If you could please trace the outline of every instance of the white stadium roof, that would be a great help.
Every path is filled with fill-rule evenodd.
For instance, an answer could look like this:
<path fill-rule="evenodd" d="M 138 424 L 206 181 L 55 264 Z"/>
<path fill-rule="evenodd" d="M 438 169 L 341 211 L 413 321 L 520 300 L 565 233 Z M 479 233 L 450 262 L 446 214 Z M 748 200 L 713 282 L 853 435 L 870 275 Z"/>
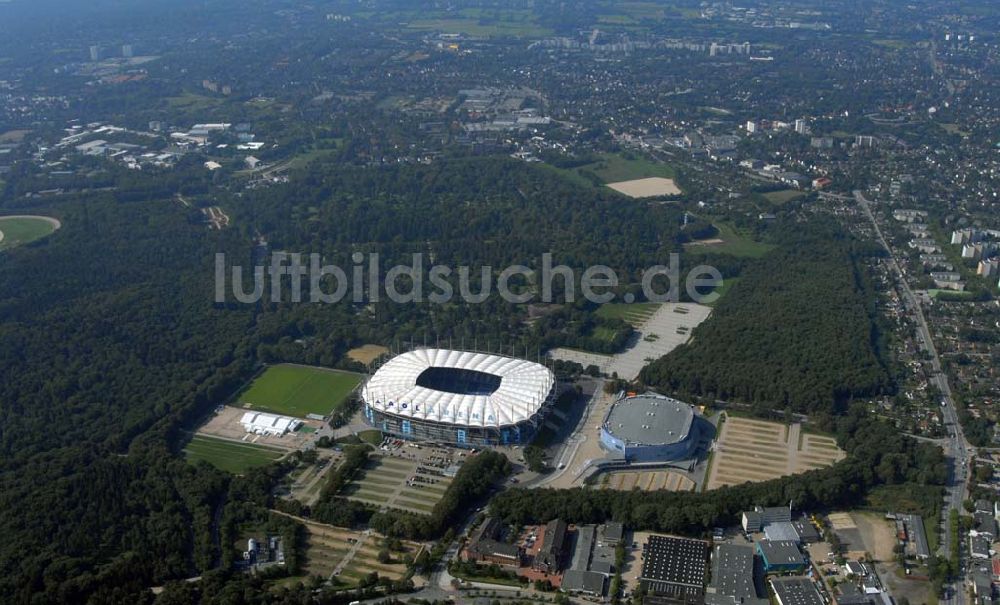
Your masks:
<path fill-rule="evenodd" d="M 380 368 L 368 381 L 362 391 L 363 400 L 374 409 L 391 415 L 419 420 L 473 427 L 494 428 L 514 425 L 528 420 L 540 411 L 553 388 L 555 379 L 551 371 L 544 366 L 533 362 L 497 355 L 440 349 L 419 349 L 396 356 Z M 480 372 L 496 376 L 500 379 L 499 387 L 490 394 L 467 394 L 442 391 L 418 385 L 417 378 L 428 368 L 442 368 Z"/>

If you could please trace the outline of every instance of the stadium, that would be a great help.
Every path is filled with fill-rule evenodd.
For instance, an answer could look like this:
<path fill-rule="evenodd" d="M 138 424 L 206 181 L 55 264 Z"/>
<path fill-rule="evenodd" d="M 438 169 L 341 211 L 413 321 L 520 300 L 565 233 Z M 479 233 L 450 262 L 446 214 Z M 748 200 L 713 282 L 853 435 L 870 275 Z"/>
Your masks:
<path fill-rule="evenodd" d="M 699 443 L 701 430 L 699 418 L 691 405 L 654 393 L 646 393 L 641 395 L 623 396 L 613 405 L 604 418 L 601 429 L 601 443 L 606 449 L 624 456 L 626 462 L 664 462 L 681 461 L 691 456 Z"/>
<path fill-rule="evenodd" d="M 529 443 L 542 423 L 557 391 L 554 374 L 543 365 L 500 355 L 441 349 L 419 349 L 395 356 L 375 372 L 362 389 L 365 416 L 368 423 L 386 433 L 406 439 L 437 441 L 470 447 Z"/>

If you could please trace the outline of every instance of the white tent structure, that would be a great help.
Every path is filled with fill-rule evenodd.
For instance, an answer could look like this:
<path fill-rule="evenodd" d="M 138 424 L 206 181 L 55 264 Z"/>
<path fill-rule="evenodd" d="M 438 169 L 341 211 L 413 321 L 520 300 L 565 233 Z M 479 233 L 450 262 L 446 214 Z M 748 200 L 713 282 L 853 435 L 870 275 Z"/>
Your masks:
<path fill-rule="evenodd" d="M 245 428 L 246 432 L 261 435 L 266 435 L 281 436 L 289 432 L 296 430 L 301 424 L 300 420 L 292 417 L 282 416 L 265 413 L 255 412 L 245 412 L 240 421 Z"/>

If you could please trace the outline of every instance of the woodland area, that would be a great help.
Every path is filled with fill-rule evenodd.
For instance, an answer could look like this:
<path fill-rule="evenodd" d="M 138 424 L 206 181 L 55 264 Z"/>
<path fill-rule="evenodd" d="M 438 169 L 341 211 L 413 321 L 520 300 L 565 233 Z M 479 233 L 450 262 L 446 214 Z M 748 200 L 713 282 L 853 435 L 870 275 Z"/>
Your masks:
<path fill-rule="evenodd" d="M 893 377 L 889 369 L 877 311 L 859 255 L 851 240 L 835 226 L 815 223 L 808 228 L 789 224 L 781 231 L 780 248 L 745 268 L 738 283 L 718 304 L 710 319 L 694 330 L 692 340 L 644 369 L 639 379 L 647 385 L 682 395 L 756 404 L 765 409 L 784 409 L 802 413 L 843 411 L 854 397 L 867 397 L 894 392 Z"/>

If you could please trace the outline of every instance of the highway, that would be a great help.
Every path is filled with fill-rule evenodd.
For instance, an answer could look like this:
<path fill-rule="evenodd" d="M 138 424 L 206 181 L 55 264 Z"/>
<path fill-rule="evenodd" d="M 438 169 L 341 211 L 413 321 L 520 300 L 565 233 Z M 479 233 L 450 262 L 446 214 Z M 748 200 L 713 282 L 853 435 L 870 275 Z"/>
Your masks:
<path fill-rule="evenodd" d="M 952 460 L 952 470 L 949 484 L 946 489 L 946 503 L 942 515 L 943 538 L 940 543 L 938 554 L 946 557 L 950 556 L 951 530 L 949 519 L 952 510 L 962 511 L 962 507 L 969 485 L 969 461 L 974 457 L 974 453 L 962 430 L 946 373 L 942 371 L 941 363 L 920 304 L 914 295 L 890 247 L 885 239 L 870 207 L 870 203 L 860 191 L 854 191 L 854 197 L 871 222 L 879 241 L 889 254 L 891 268 L 897 278 L 905 306 L 911 311 L 918 324 L 920 339 L 930 357 L 932 369 L 931 382 L 940 390 L 942 412 L 948 431 L 946 455 Z M 956 586 L 948 587 L 948 597 L 941 602 L 953 605 L 965 605 L 965 592 L 962 581 Z M 965 565 L 959 562 L 959 567 L 964 573 Z"/>

